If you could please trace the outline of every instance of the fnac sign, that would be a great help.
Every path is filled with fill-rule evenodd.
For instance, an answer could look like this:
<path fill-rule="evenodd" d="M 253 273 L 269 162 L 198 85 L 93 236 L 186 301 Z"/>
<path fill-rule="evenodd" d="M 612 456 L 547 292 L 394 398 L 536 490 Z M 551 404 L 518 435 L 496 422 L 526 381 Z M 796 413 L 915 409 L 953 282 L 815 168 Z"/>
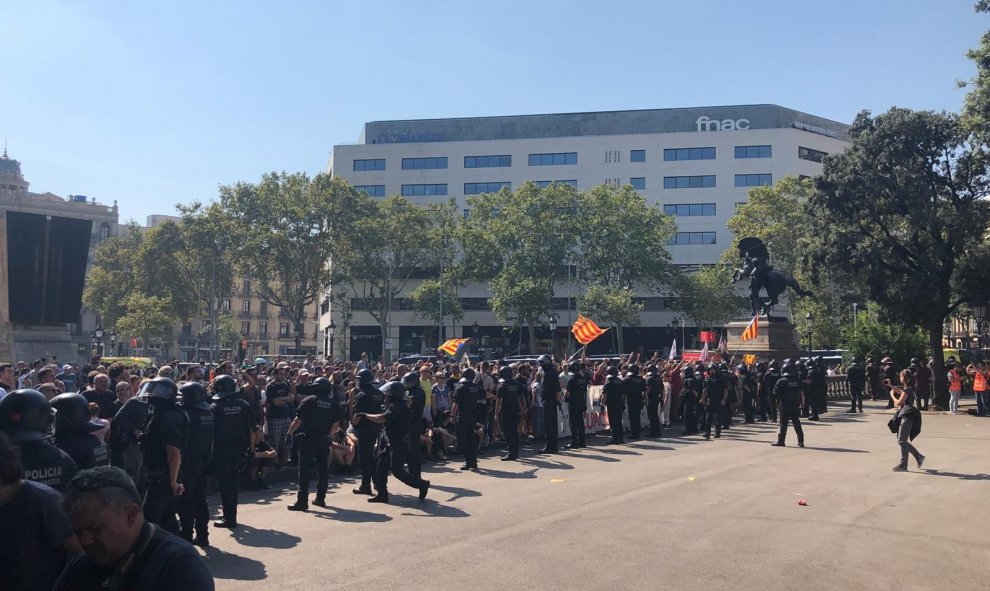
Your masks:
<path fill-rule="evenodd" d="M 696 121 L 696 129 L 698 132 L 705 131 L 725 131 L 746 130 L 750 129 L 750 121 L 747 119 L 726 119 L 720 120 L 716 119 L 712 119 L 707 116 L 700 116 Z"/>

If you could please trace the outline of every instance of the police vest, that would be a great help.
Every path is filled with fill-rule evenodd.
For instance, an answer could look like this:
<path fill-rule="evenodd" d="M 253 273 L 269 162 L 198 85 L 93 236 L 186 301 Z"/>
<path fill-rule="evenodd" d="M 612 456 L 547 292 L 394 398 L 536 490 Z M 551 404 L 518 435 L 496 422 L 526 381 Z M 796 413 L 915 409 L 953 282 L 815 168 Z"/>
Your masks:
<path fill-rule="evenodd" d="M 332 428 L 336 414 L 336 404 L 329 396 L 311 396 L 301 402 L 298 415 L 302 423 L 302 431 L 309 437 L 328 436 Z"/>
<path fill-rule="evenodd" d="M 502 401 L 502 407 L 503 411 L 517 411 L 520 404 L 520 385 L 518 381 L 514 379 L 500 381 L 498 390 Z"/>
<path fill-rule="evenodd" d="M 213 407 L 215 443 L 219 446 L 236 447 L 246 447 L 248 443 L 247 438 L 248 430 L 253 422 L 248 403 L 238 397 L 227 397 L 216 402 Z"/>

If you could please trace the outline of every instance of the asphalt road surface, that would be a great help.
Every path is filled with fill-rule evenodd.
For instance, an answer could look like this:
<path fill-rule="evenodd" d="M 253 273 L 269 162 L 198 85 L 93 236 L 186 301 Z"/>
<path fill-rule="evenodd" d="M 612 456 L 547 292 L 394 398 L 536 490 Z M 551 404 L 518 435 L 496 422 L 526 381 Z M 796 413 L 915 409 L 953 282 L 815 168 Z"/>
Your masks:
<path fill-rule="evenodd" d="M 987 589 L 990 562 L 990 418 L 926 414 L 916 446 L 928 457 L 920 472 L 912 459 L 909 474 L 890 471 L 900 454 L 894 437 L 885 426 L 889 416 L 875 403 L 864 415 L 830 412 L 821 423 L 805 423 L 807 449 L 798 449 L 792 432 L 786 448 L 774 448 L 775 424 L 736 425 L 720 439 L 681 438 L 679 425 L 659 439 L 606 447 L 607 436 L 590 437 L 591 449 L 537 457 L 531 445 L 518 463 L 500 462 L 495 454 L 480 458 L 480 472 L 459 472 L 459 462 L 427 466 L 423 475 L 434 483 L 427 502 L 417 501 L 415 491 L 390 478 L 392 505 L 370 504 L 352 492 L 352 479 L 332 479 L 328 510 L 315 507 L 305 514 L 285 510 L 295 497 L 287 482 L 284 490 L 242 493 L 239 530 L 214 530 L 204 558 L 221 589 L 868 589 Z"/>

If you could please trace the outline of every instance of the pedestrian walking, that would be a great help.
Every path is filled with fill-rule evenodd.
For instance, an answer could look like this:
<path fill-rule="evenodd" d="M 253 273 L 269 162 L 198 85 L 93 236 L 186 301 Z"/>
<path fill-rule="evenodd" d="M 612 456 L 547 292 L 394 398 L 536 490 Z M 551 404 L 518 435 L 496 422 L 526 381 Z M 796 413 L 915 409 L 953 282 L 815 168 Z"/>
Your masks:
<path fill-rule="evenodd" d="M 893 471 L 907 471 L 908 459 L 909 454 L 915 458 L 918 468 L 922 468 L 925 458 L 913 445 L 912 441 L 920 434 L 921 426 L 921 413 L 916 407 L 916 395 L 912 383 L 910 370 L 903 370 L 900 374 L 901 385 L 890 385 L 890 396 L 892 404 L 897 410 L 894 420 L 895 431 L 901 452 L 900 462 L 893 467 Z"/>

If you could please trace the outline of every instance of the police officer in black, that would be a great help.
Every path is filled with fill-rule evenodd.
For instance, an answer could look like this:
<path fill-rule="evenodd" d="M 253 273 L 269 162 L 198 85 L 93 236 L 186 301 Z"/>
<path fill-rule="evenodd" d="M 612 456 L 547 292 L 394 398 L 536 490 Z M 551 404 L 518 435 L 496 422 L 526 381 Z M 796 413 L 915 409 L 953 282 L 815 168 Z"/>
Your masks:
<path fill-rule="evenodd" d="M 238 524 L 237 519 L 239 476 L 245 458 L 251 455 L 253 448 L 253 428 L 255 420 L 249 403 L 237 395 L 235 379 L 227 374 L 215 377 L 210 387 L 214 402 L 211 407 L 214 420 L 214 454 L 212 468 L 219 487 L 223 515 L 221 519 L 214 521 L 214 526 L 224 528 L 236 528 Z"/>
<path fill-rule="evenodd" d="M 650 431 L 647 437 L 661 437 L 662 433 L 661 427 L 660 410 L 660 406 L 662 402 L 664 393 L 664 385 L 656 365 L 651 364 L 647 368 L 646 384 L 647 394 L 647 413 L 650 424 Z"/>
<path fill-rule="evenodd" d="M 426 431 L 426 422 L 424 416 L 426 401 L 425 391 L 421 386 L 419 374 L 414 371 L 409 371 L 402 378 L 402 384 L 406 389 L 406 394 L 409 398 L 411 429 L 409 437 L 408 470 L 410 474 L 417 478 L 421 476 L 422 457 L 421 438 Z"/>
<path fill-rule="evenodd" d="M 371 503 L 388 503 L 389 499 L 387 484 L 389 470 L 400 481 L 419 491 L 419 500 L 425 499 L 430 485 L 429 481 L 424 481 L 421 477 L 408 473 L 405 469 L 408 451 L 410 447 L 409 439 L 412 435 L 410 428 L 412 424 L 410 407 L 406 395 L 407 389 L 401 382 L 391 381 L 382 386 L 381 390 L 385 396 L 385 406 L 383 412 L 376 414 L 357 413 L 354 418 L 360 422 L 370 422 L 384 426 L 384 437 L 380 439 L 374 480 L 377 495 L 367 501 Z"/>
<path fill-rule="evenodd" d="M 585 431 L 586 427 L 584 415 L 587 408 L 587 398 L 590 379 L 581 362 L 575 361 L 569 364 L 570 377 L 567 382 L 565 398 L 568 404 L 568 414 L 571 433 L 570 442 L 566 449 L 578 449 L 586 447 L 585 438 Z"/>
<path fill-rule="evenodd" d="M 176 517 L 176 498 L 184 493 L 184 487 L 180 479 L 182 451 L 187 445 L 189 427 L 187 415 L 176 405 L 177 387 L 171 379 L 161 377 L 145 382 L 138 395 L 150 404 L 147 422 L 140 438 L 142 457 L 141 479 L 145 490 L 144 516 L 147 521 L 160 526 L 170 533 L 179 534 L 179 526 Z"/>
<path fill-rule="evenodd" d="M 758 376 L 758 381 L 761 417 L 761 421 L 766 422 L 770 419 L 773 423 L 777 421 L 777 412 L 776 401 L 773 394 L 773 387 L 780 376 L 778 365 L 776 361 L 772 361 L 768 364 L 763 362 L 763 370 Z"/>
<path fill-rule="evenodd" d="M 457 417 L 456 429 L 457 443 L 465 458 L 465 464 L 459 469 L 464 470 L 474 470 L 478 468 L 477 459 L 477 447 L 475 439 L 475 429 L 477 422 L 477 412 L 478 400 L 486 394 L 480 385 L 474 383 L 476 373 L 473 368 L 467 367 L 462 371 L 462 377 L 457 383 L 453 396 L 452 415 Z"/>
<path fill-rule="evenodd" d="M 557 415 L 561 388 L 559 375 L 550 356 L 544 354 L 537 359 L 543 373 L 542 390 L 542 395 L 544 411 L 543 421 L 546 440 L 546 446 L 538 453 L 545 454 L 556 453 L 558 449 L 558 419 Z"/>
<path fill-rule="evenodd" d="M 810 420 L 819 420 L 819 414 L 827 411 L 827 395 L 826 368 L 822 357 L 819 356 L 810 362 L 808 373 L 809 391 L 811 395 L 810 408 L 811 413 Z"/>
<path fill-rule="evenodd" d="M 747 424 L 755 423 L 755 416 L 757 396 L 757 383 L 755 378 L 749 371 L 745 364 L 741 364 L 736 367 L 736 375 L 739 386 L 742 392 L 742 400 L 744 415 L 744 422 Z"/>
<path fill-rule="evenodd" d="M 780 427 L 777 441 L 771 445 L 784 447 L 788 422 L 792 421 L 797 435 L 799 447 L 804 447 L 804 434 L 800 420 L 801 409 L 805 404 L 804 385 L 799 378 L 796 366 L 792 364 L 785 364 L 782 368 L 782 378 L 776 382 L 774 389 L 776 396 L 780 402 Z"/>
<path fill-rule="evenodd" d="M 54 420 L 53 409 L 44 395 L 32 388 L 12 391 L 0 401 L 0 430 L 18 446 L 26 479 L 44 484 L 62 492 L 77 471 L 76 465 L 69 455 L 49 442 L 49 436 Z"/>
<path fill-rule="evenodd" d="M 108 449 L 104 442 L 92 435 L 104 426 L 90 419 L 89 404 L 85 397 L 76 393 L 66 393 L 55 396 L 49 403 L 56 410 L 54 443 L 57 447 L 68 454 L 74 461 L 78 470 L 82 470 L 109 464 Z"/>
<path fill-rule="evenodd" d="M 603 387 L 602 396 L 606 407 L 611 433 L 611 444 L 621 444 L 625 442 L 622 418 L 625 407 L 626 388 L 623 382 L 618 376 L 618 368 L 614 366 L 609 366 L 606 371 L 606 380 Z"/>
<path fill-rule="evenodd" d="M 186 382 L 179 389 L 182 408 L 185 412 L 189 422 L 189 437 L 182 456 L 182 481 L 185 491 L 177 500 L 181 536 L 193 544 L 204 547 L 208 546 L 208 527 L 210 514 L 206 496 L 209 467 L 211 462 L 214 442 L 214 417 L 207 399 L 208 395 L 205 387 L 198 382 Z"/>
<path fill-rule="evenodd" d="M 636 440 L 641 438 L 641 414 L 644 396 L 646 389 L 646 382 L 640 375 L 640 366 L 634 363 L 629 366 L 628 371 L 623 381 L 625 389 L 627 409 L 628 409 L 630 426 L 630 439 Z"/>
<path fill-rule="evenodd" d="M 504 461 L 511 461 L 519 459 L 519 424 L 521 411 L 525 406 L 525 387 L 514 375 L 513 369 L 508 366 L 504 366 L 499 369 L 499 380 L 496 390 L 496 412 L 500 422 L 502 432 L 507 442 L 508 454 L 500 459 Z"/>
<path fill-rule="evenodd" d="M 357 450 L 361 473 L 361 485 L 352 491 L 356 494 L 372 495 L 372 480 L 375 469 L 375 445 L 379 437 L 380 431 L 379 425 L 372 421 L 352 420 L 358 437 Z M 384 401 L 384 395 L 374 384 L 374 373 L 369 369 L 365 368 L 358 371 L 357 376 L 359 390 L 352 401 L 351 416 L 355 417 L 359 414 L 372 415 L 381 413 Z"/>
<path fill-rule="evenodd" d="M 682 372 L 683 381 L 681 397 L 684 408 L 683 415 L 684 419 L 684 435 L 692 435 L 697 433 L 698 419 L 698 403 L 700 399 L 700 392 L 703 386 L 703 374 L 699 372 L 696 373 L 691 367 L 687 367 Z"/>
<path fill-rule="evenodd" d="M 861 365 L 859 357 L 853 357 L 850 365 L 846 370 L 846 381 L 850 390 L 851 402 L 851 408 L 845 412 L 852 413 L 856 413 L 858 407 L 858 412 L 862 413 L 862 402 L 864 389 L 866 382 L 866 375 L 865 368 Z"/>
<path fill-rule="evenodd" d="M 706 408 L 706 428 L 704 436 L 706 440 L 711 438 L 711 431 L 714 423 L 715 429 L 715 437 L 720 439 L 722 427 L 722 415 L 724 411 L 723 407 L 726 402 L 728 387 L 717 365 L 713 364 L 709 368 L 709 373 L 704 382 L 704 391 L 702 395 L 701 405 Z"/>
<path fill-rule="evenodd" d="M 315 468 L 318 477 L 316 495 L 313 504 L 320 507 L 326 507 L 326 498 L 329 475 L 329 464 L 330 434 L 337 419 L 338 404 L 332 398 L 332 384 L 324 376 L 315 379 L 310 390 L 313 394 L 303 399 L 297 408 L 296 415 L 288 430 L 289 436 L 299 431 L 301 441 L 299 448 L 299 478 L 297 500 L 295 504 L 288 506 L 289 511 L 308 511 L 309 484 Z"/>

